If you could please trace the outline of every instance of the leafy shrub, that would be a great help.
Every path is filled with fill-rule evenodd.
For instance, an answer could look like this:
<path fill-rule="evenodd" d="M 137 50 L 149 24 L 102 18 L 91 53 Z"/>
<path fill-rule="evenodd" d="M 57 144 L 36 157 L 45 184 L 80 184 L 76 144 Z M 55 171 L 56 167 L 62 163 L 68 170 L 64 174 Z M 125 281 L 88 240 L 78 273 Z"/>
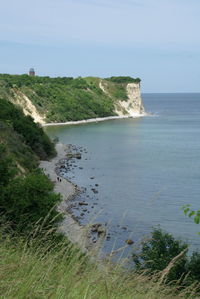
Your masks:
<path fill-rule="evenodd" d="M 30 231 L 33 226 L 40 220 L 45 218 L 48 214 L 48 220 L 45 224 L 52 224 L 57 222 L 61 218 L 56 210 L 55 206 L 60 199 L 60 195 L 53 193 L 53 185 L 44 174 L 31 174 L 24 178 L 20 177 L 11 180 L 9 184 L 5 188 L 4 186 L 3 195 L 1 198 L 0 211 L 2 215 L 4 215 L 6 222 L 9 222 L 11 227 L 16 230 L 23 231 Z"/>
<path fill-rule="evenodd" d="M 17 165 L 17 164 L 21 166 L 21 172 L 32 172 L 34 168 L 35 169 L 37 168 L 39 161 L 38 157 L 29 146 L 25 144 L 23 136 L 19 134 L 13 129 L 12 124 L 6 123 L 0 120 L 0 138 L 2 145 L 1 143 L 2 146 L 6 144 L 8 146 L 4 148 L 6 149 L 4 152 L 4 157 L 7 157 L 9 151 L 10 158 L 14 161 L 13 164 Z"/>
<path fill-rule="evenodd" d="M 190 218 L 192 218 L 194 222 L 194 223 L 199 224 L 200 222 L 200 210 L 195 210 L 191 209 L 190 205 L 188 203 L 186 206 L 185 204 L 182 208 L 184 212 L 184 214 Z"/>
<path fill-rule="evenodd" d="M 46 159 L 47 158 L 55 155 L 54 144 L 50 141 L 49 137 L 45 134 L 43 130 L 38 124 L 34 123 L 32 118 L 29 116 L 25 116 L 21 110 L 17 108 L 11 103 L 4 99 L 0 99 L 0 120 L 5 122 L 12 126 L 15 131 L 19 134 L 23 136 L 25 143 L 30 146 L 35 153 L 42 159 Z"/>
<path fill-rule="evenodd" d="M 200 253 L 196 251 L 192 253 L 192 255 L 188 261 L 186 267 L 188 274 L 189 272 L 188 281 L 192 282 L 197 281 L 199 282 L 200 280 Z"/>
<path fill-rule="evenodd" d="M 35 224 L 35 223 L 49 215 L 46 224 L 47 226 L 50 222 L 52 225 L 58 222 L 61 218 L 56 210 L 55 206 L 60 200 L 60 195 L 53 193 L 53 185 L 45 175 L 41 174 L 39 170 L 27 175 L 26 177 L 16 176 L 17 172 L 17 169 L 14 162 L 10 156 L 5 145 L 0 144 L 0 214 L 6 223 L 9 223 L 12 229 L 22 231 L 30 231 Z"/>
<path fill-rule="evenodd" d="M 114 83 L 139 83 L 141 82 L 141 79 L 139 78 L 134 78 L 127 76 L 120 76 L 116 77 L 104 78 L 108 81 L 110 81 Z"/>
<path fill-rule="evenodd" d="M 155 229 L 152 234 L 152 237 L 148 240 L 144 242 L 142 246 L 141 253 L 139 256 L 133 256 L 133 259 L 136 265 L 136 268 L 141 270 L 146 269 L 148 273 L 153 273 L 164 270 L 168 265 L 172 259 L 188 248 L 188 244 L 183 244 L 181 241 L 177 240 L 170 234 L 164 232 L 160 229 Z M 181 276 L 186 274 L 186 261 L 187 263 L 186 251 L 182 257 L 173 267 L 168 275 L 168 280 L 178 280 Z"/>
<path fill-rule="evenodd" d="M 5 145 L 4 144 L 0 144 L 0 192 L 1 192 L 3 187 L 8 185 L 8 184 L 12 178 L 13 178 L 16 173 L 15 167 L 14 167 L 12 163 L 12 159 L 8 156 L 7 155 L 7 149 Z"/>

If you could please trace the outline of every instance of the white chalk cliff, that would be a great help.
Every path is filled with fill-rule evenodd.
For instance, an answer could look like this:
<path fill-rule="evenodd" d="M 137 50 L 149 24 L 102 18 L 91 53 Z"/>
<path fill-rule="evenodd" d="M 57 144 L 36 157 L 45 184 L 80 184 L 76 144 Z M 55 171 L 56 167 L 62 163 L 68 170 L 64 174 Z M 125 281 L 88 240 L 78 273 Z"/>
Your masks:
<path fill-rule="evenodd" d="M 127 100 L 123 100 L 115 101 L 115 111 L 117 115 L 122 116 L 140 116 L 145 115 L 145 111 L 143 103 L 141 96 L 140 83 L 128 83 L 126 87 L 127 96 Z M 104 93 L 111 97 L 106 87 L 107 87 L 105 83 L 101 81 L 99 85 L 99 86 Z"/>

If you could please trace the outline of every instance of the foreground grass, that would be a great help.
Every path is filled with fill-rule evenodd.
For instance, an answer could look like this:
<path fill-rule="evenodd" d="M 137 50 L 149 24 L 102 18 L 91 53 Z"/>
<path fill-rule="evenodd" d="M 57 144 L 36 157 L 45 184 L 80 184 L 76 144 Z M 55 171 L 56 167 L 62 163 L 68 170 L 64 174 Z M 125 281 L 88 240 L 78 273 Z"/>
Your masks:
<path fill-rule="evenodd" d="M 108 265 L 100 270 L 97 266 L 92 263 L 70 244 L 64 243 L 59 248 L 53 247 L 51 243 L 44 240 L 34 240 L 28 244 L 25 240 L 21 239 L 15 240 L 8 238 L 0 241 L 0 298 L 72 298 L 76 299 L 97 298 L 127 298 L 148 299 L 161 298 L 165 299 L 170 298 L 181 298 L 185 297 L 185 291 L 177 293 L 176 287 L 167 287 L 154 282 L 147 277 L 134 274 L 127 273 L 118 266 L 112 267 Z"/>

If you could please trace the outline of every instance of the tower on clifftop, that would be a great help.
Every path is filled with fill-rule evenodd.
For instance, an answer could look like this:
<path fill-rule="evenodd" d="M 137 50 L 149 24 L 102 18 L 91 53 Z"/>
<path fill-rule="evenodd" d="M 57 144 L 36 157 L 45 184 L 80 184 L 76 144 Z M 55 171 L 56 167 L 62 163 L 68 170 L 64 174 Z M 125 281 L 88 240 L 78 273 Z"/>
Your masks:
<path fill-rule="evenodd" d="M 29 76 L 35 76 L 35 72 L 34 68 L 30 68 L 29 72 Z"/>

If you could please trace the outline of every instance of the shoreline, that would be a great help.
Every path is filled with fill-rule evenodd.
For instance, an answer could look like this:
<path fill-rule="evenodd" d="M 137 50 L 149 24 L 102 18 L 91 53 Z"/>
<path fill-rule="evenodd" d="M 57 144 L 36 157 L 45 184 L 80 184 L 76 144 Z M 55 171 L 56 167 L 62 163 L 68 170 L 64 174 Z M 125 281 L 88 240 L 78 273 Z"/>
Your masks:
<path fill-rule="evenodd" d="M 54 185 L 54 192 L 61 195 L 61 201 L 57 208 L 59 212 L 63 214 L 63 219 L 59 227 L 59 231 L 63 234 L 74 244 L 78 246 L 80 250 L 84 253 L 92 253 L 92 256 L 98 256 L 98 254 L 101 238 L 99 240 L 96 244 L 93 243 L 91 237 L 91 226 L 84 226 L 79 223 L 77 219 L 75 219 L 70 211 L 71 202 L 80 191 L 78 187 L 68 180 L 59 174 L 59 169 L 65 162 L 68 158 L 67 155 L 70 151 L 70 147 L 59 142 L 56 146 L 57 155 L 52 160 L 48 161 L 41 161 L 39 166 L 53 183 Z"/>
<path fill-rule="evenodd" d="M 87 251 L 88 244 L 86 244 L 87 239 L 85 235 L 84 228 L 78 222 L 74 220 L 71 214 L 67 211 L 71 200 L 75 197 L 78 192 L 78 188 L 72 183 L 66 179 L 57 175 L 56 169 L 60 164 L 60 160 L 67 159 L 66 156 L 68 147 L 63 144 L 59 143 L 56 146 L 57 156 L 52 159 L 53 160 L 47 161 L 40 161 L 40 167 L 49 178 L 54 184 L 54 192 L 60 194 L 62 199 L 58 206 L 58 211 L 62 213 L 64 217 L 63 221 L 59 227 L 59 231 L 65 235 L 73 244 L 77 244 L 83 252 Z M 57 177 L 61 177 L 61 181 L 57 181 Z"/>
<path fill-rule="evenodd" d="M 143 114 L 136 114 L 131 116 L 129 115 L 117 116 L 113 116 L 98 118 L 93 118 L 84 120 L 72 121 L 56 123 L 46 123 L 40 124 L 43 126 L 41 127 L 52 126 L 58 126 L 71 125 L 75 125 L 91 123 L 100 122 L 111 120 L 119 119 L 123 119 L 134 118 L 132 119 L 143 117 L 148 115 L 145 113 Z"/>

